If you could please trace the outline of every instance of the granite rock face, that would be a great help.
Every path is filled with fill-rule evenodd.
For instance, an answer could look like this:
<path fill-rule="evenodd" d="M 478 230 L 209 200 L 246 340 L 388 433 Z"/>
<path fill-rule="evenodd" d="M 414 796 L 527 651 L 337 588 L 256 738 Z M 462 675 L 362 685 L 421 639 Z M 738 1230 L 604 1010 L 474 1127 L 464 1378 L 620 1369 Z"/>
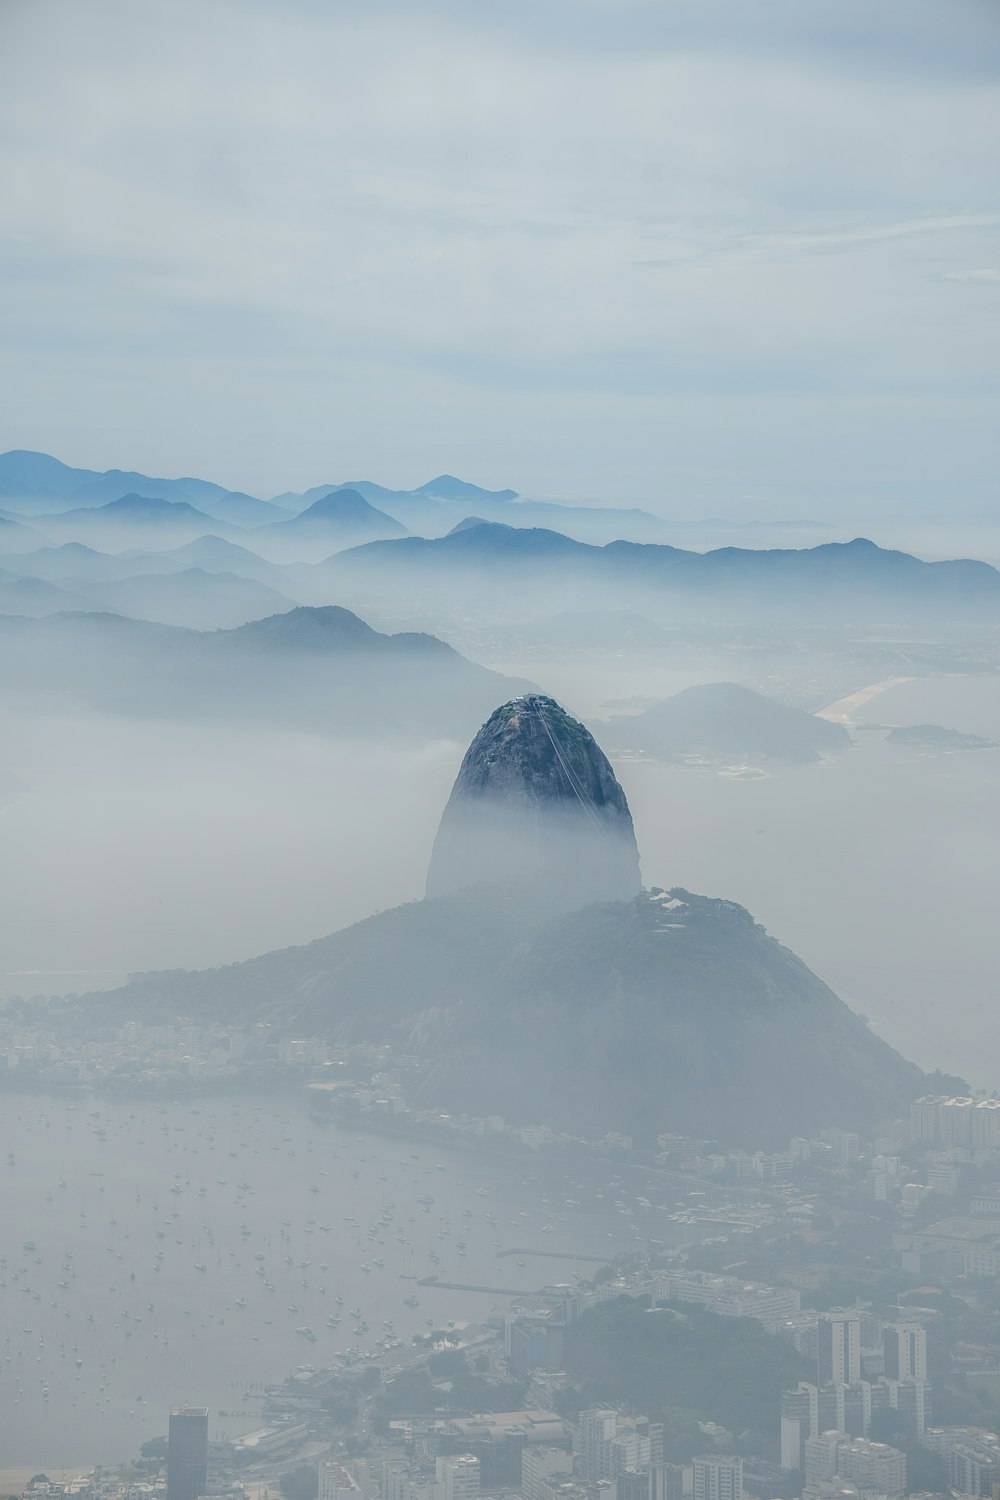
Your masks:
<path fill-rule="evenodd" d="M 532 693 L 498 707 L 474 738 L 464 758 L 438 830 L 426 881 L 429 898 L 488 885 L 533 884 L 548 887 L 564 906 L 629 899 L 642 889 L 638 854 L 628 802 L 608 760 L 588 730 L 550 698 Z"/>

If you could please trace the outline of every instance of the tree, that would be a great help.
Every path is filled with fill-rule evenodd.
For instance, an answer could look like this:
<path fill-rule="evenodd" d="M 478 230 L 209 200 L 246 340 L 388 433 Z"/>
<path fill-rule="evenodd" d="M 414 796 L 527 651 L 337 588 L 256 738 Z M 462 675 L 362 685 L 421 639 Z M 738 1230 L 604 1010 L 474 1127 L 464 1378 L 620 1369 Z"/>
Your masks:
<path fill-rule="evenodd" d="M 318 1471 L 316 1465 L 302 1464 L 296 1468 L 281 1474 L 279 1478 L 280 1490 L 287 1500 L 316 1500 L 318 1492 Z"/>
<path fill-rule="evenodd" d="M 899 1439 L 904 1439 L 910 1434 L 910 1427 L 902 1413 L 892 1408 L 872 1410 L 869 1435 L 873 1440 L 893 1446 L 900 1446 Z"/>

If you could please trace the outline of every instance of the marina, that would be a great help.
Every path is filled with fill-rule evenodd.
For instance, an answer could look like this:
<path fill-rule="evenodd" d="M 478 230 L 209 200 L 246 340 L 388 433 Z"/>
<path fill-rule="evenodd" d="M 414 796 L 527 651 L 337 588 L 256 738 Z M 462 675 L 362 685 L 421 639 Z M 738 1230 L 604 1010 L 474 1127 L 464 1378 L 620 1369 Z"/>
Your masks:
<path fill-rule="evenodd" d="M 185 1103 L 118 1103 L 91 1096 L 8 1096 L 0 1102 L 0 1120 L 10 1151 L 2 1176 L 4 1212 L 0 1233 L 0 1399 L 11 1416 L 5 1456 L 9 1463 L 119 1462 L 165 1429 L 166 1412 L 180 1401 L 208 1405 L 213 1436 L 237 1437 L 258 1421 L 261 1391 L 309 1359 L 315 1367 L 390 1354 L 430 1328 L 500 1312 L 511 1295 L 579 1277 L 586 1256 L 591 1263 L 655 1240 L 676 1242 L 705 1232 L 673 1223 L 666 1211 L 642 1210 L 641 1224 L 611 1179 L 619 1169 L 589 1167 L 586 1187 L 565 1166 L 527 1154 L 512 1159 L 364 1134 L 316 1122 L 294 1096 L 286 1100 L 195 1099 Z M 498 1274 L 506 1241 L 552 1224 L 576 1253 L 518 1251 L 516 1287 Z"/>

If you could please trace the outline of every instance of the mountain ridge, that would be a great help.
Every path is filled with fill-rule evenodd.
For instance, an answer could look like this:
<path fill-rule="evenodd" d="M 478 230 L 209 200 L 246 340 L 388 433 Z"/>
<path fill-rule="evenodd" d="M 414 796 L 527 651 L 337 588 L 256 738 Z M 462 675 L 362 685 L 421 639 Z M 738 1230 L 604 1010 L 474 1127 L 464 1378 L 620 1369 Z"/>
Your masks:
<path fill-rule="evenodd" d="M 86 1006 L 109 1025 L 125 1014 L 149 1022 L 180 1016 L 245 1025 L 266 1018 L 281 1031 L 325 1037 L 338 1046 L 377 1039 L 422 1059 L 416 1103 L 596 1136 L 615 1128 L 650 1146 L 667 1129 L 732 1144 L 774 1146 L 832 1124 L 872 1123 L 904 1107 L 921 1090 L 923 1075 L 882 1040 L 789 950 L 774 940 L 736 903 L 692 894 L 681 886 L 559 913 L 534 888 L 498 886 L 489 895 L 472 891 L 406 903 L 312 942 L 210 970 L 136 973 L 122 989 L 86 997 Z"/>
<path fill-rule="evenodd" d="M 667 598 L 685 607 L 720 599 L 736 610 L 752 602 L 768 610 L 793 607 L 814 610 L 863 606 L 868 614 L 902 605 L 994 613 L 1000 609 L 1000 570 L 973 558 L 926 562 L 906 552 L 882 548 L 862 537 L 846 543 L 827 542 L 811 548 L 747 549 L 728 547 L 698 553 L 666 544 L 617 540 L 599 546 L 542 528 L 515 528 L 486 521 L 436 538 L 411 537 L 373 542 L 339 554 L 325 564 L 342 587 L 388 588 L 395 599 L 405 587 L 425 589 L 429 577 L 456 598 L 487 596 L 496 605 L 535 584 L 542 575 L 549 590 L 586 587 L 616 597 L 616 589 L 647 590 L 651 598 Z"/>

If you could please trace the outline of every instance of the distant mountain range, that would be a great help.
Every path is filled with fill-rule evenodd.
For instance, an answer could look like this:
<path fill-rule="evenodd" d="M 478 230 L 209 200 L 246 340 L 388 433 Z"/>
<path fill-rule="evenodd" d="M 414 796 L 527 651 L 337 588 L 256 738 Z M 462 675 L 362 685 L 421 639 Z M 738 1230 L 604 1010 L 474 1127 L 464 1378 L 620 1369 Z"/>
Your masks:
<path fill-rule="evenodd" d="M 99 605 L 87 596 L 34 577 L 19 577 L 4 570 L 0 575 L 0 615 L 40 617 L 68 610 L 86 611 L 99 609 Z"/>
<path fill-rule="evenodd" d="M 693 686 L 635 716 L 619 719 L 603 728 L 606 740 L 615 748 L 643 752 L 664 760 L 702 759 L 758 765 L 772 763 L 811 763 L 852 744 L 848 729 L 796 708 L 783 705 L 746 687 L 730 683 Z"/>
<path fill-rule="evenodd" d="M 312 553 L 323 558 L 332 551 L 350 547 L 372 540 L 405 536 L 406 528 L 393 517 L 376 508 L 355 490 L 347 489 L 326 493 L 298 515 L 254 532 L 252 541 L 269 556 L 284 555 L 298 560 Z"/>
<path fill-rule="evenodd" d="M 302 493 L 290 492 L 274 497 L 274 503 L 291 510 L 300 510 L 328 492 L 349 489 L 363 494 L 369 499 L 390 502 L 394 500 L 411 501 L 418 497 L 455 502 L 474 503 L 478 500 L 503 503 L 518 499 L 517 492 L 511 489 L 491 491 L 449 475 L 441 475 L 412 490 L 393 490 L 366 480 L 340 482 L 316 486 Z"/>
<path fill-rule="evenodd" d="M 320 605 L 333 601 L 392 620 L 450 630 L 458 617 L 492 615 L 496 627 L 535 621 L 537 641 L 573 649 L 574 618 L 581 647 L 654 645 L 665 629 L 697 622 L 744 624 L 749 620 L 876 626 L 924 620 L 993 620 L 1000 609 L 1000 572 L 977 560 L 930 562 L 859 539 L 795 550 L 724 548 L 699 553 L 667 545 L 617 540 L 598 546 L 547 528 L 511 526 L 465 515 L 441 537 L 407 535 L 403 523 L 352 489 L 322 494 L 300 514 L 249 529 L 218 520 L 189 502 L 130 493 L 105 503 L 37 513 L 24 523 L 0 518 L 0 571 L 22 578 L 33 576 L 64 590 L 64 597 L 40 589 L 24 611 L 15 610 L 20 589 L 0 600 L 0 612 L 89 609 L 89 601 L 125 608 L 138 617 L 205 627 L 226 627 L 290 604 Z M 93 585 L 198 569 L 184 584 L 126 588 L 95 593 Z M 419 504 L 437 506 L 451 503 L 419 497 Z"/>
<path fill-rule="evenodd" d="M 101 506 L 132 493 L 163 500 L 188 503 L 216 519 L 245 528 L 281 518 L 280 510 L 269 503 L 197 478 L 163 479 L 129 471 L 111 470 L 104 472 L 73 468 L 48 455 L 21 450 L 0 454 L 0 506 L 7 501 L 27 515 L 78 508 Z"/>
<path fill-rule="evenodd" d="M 882 549 L 865 538 L 795 550 L 751 550 L 728 547 L 699 554 L 664 545 L 616 541 L 599 548 L 546 529 L 523 529 L 485 523 L 459 528 L 436 540 L 417 537 L 371 543 L 331 558 L 327 568 L 343 591 L 359 590 L 372 599 L 420 599 L 432 585 L 440 598 L 475 601 L 503 611 L 537 608 L 538 590 L 543 584 L 551 603 L 565 594 L 579 599 L 582 591 L 597 608 L 621 607 L 623 602 L 655 601 L 682 616 L 693 611 L 728 609 L 739 619 L 750 606 L 758 615 L 799 610 L 811 616 L 858 611 L 867 619 L 880 612 L 889 620 L 902 608 L 995 616 L 1000 609 L 1000 571 L 978 560 L 924 562 L 906 553 Z"/>
<path fill-rule="evenodd" d="M 74 588 L 97 607 L 137 619 L 208 630 L 233 628 L 294 607 L 293 601 L 265 583 L 223 571 L 210 572 L 198 567 L 163 573 L 152 573 L 104 582 L 68 579 L 62 581 L 61 587 Z"/>
<path fill-rule="evenodd" d="M 274 724 L 362 740 L 374 736 L 392 739 L 467 737 L 495 701 L 532 685 L 476 665 L 431 635 L 379 633 L 350 611 L 337 607 L 293 608 L 233 629 L 200 631 L 97 612 L 47 613 L 43 619 L 0 614 L 0 690 L 20 696 L 156 717 Z M 144 585 L 191 587 L 190 574 L 142 579 Z M 47 590 L 51 585 L 28 579 L 31 586 Z M 16 585 L 0 579 L 0 590 Z"/>
<path fill-rule="evenodd" d="M 367 480 L 341 481 L 315 486 L 303 492 L 287 491 L 267 501 L 196 478 L 167 479 L 113 469 L 104 473 L 71 467 L 46 454 L 15 450 L 0 455 L 0 510 L 26 517 L 100 506 L 130 494 L 189 504 L 218 523 L 249 530 L 283 521 L 303 511 L 332 492 L 352 491 L 407 529 L 435 537 L 449 530 L 457 520 L 475 511 L 488 519 L 527 525 L 548 524 L 592 540 L 604 541 L 621 536 L 650 541 L 667 535 L 670 527 L 660 518 L 636 508 L 578 506 L 522 499 L 512 488 L 492 491 L 445 473 L 411 490 L 394 490 Z"/>

